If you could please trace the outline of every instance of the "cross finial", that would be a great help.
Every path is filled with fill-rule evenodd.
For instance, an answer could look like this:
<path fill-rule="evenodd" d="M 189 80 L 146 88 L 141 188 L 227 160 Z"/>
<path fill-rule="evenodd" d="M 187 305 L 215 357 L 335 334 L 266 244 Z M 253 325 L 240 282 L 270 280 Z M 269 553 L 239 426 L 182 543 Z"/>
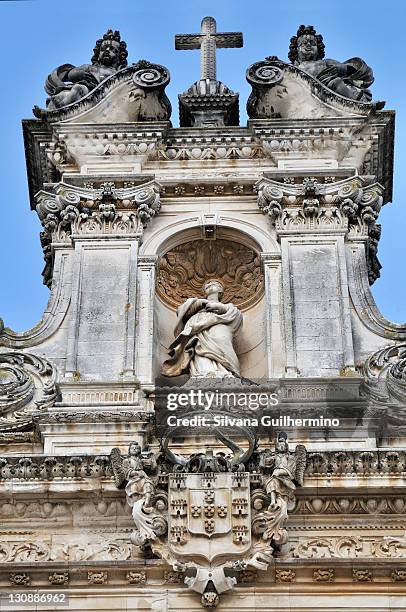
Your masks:
<path fill-rule="evenodd" d="M 201 49 L 201 71 L 200 78 L 216 81 L 216 48 L 238 48 L 243 46 L 243 36 L 241 32 L 236 32 L 216 33 L 216 20 L 212 17 L 205 17 L 201 23 L 201 30 L 200 34 L 180 34 L 175 36 L 175 49 L 180 50 L 184 50 Z"/>

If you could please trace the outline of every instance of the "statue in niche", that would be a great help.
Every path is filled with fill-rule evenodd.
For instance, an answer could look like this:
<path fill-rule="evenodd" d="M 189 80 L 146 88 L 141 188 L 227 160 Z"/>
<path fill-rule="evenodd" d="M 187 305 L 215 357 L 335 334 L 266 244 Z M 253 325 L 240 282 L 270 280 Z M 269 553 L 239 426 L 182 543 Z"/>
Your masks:
<path fill-rule="evenodd" d="M 242 326 L 243 318 L 241 313 L 235 305 L 221 303 L 221 297 L 225 289 L 221 282 L 212 278 L 203 285 L 204 298 L 193 297 L 186 300 L 177 310 L 178 322 L 174 331 L 175 339 L 169 348 L 170 359 L 163 363 L 163 374 L 167 376 L 176 376 L 187 373 L 194 378 L 217 378 L 240 377 L 238 358 L 234 348 L 234 337 Z"/>
<path fill-rule="evenodd" d="M 292 37 L 290 43 L 289 58 L 292 63 L 321 82 L 329 88 L 344 97 L 363 102 L 371 102 L 372 95 L 368 88 L 374 81 L 373 71 L 362 59 L 357 57 L 341 62 L 331 59 L 324 59 L 325 54 L 324 49 L 323 37 L 315 32 L 314 27 L 301 25 L 297 31 L 297 35 Z"/>
<path fill-rule="evenodd" d="M 96 42 L 90 64 L 86 64 L 76 67 L 70 64 L 64 64 L 55 69 L 48 77 L 45 84 L 45 89 L 49 96 L 46 103 L 49 110 L 58 109 L 81 99 L 96 87 L 104 80 L 127 66 L 127 44 L 121 40 L 120 33 L 116 31 L 108 30 L 103 37 Z"/>

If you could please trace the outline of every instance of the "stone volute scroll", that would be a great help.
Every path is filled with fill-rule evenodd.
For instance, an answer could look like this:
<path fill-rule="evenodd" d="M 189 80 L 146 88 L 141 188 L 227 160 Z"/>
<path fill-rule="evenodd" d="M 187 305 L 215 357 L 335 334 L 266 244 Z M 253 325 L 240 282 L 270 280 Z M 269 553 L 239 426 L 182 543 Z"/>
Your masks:
<path fill-rule="evenodd" d="M 13 352 L 0 352 L 0 440 L 18 440 L 19 432 L 32 432 L 34 427 L 34 418 L 45 412 L 54 405 L 58 395 L 56 384 L 57 374 L 55 367 L 48 361 L 42 357 L 33 354 L 17 351 Z"/>
<path fill-rule="evenodd" d="M 175 339 L 169 348 L 170 359 L 164 362 L 162 370 L 165 376 L 177 376 L 188 372 L 192 378 L 212 378 L 221 379 L 240 376 L 239 362 L 233 345 L 234 337 L 241 328 L 243 319 L 242 314 L 234 304 L 221 302 L 221 297 L 224 292 L 224 288 L 221 282 L 215 279 L 210 279 L 203 285 L 204 298 L 192 297 L 187 299 L 178 309 L 178 321 L 174 331 Z"/>
<path fill-rule="evenodd" d="M 301 25 L 298 29 L 297 34 L 291 38 L 289 52 L 290 65 L 273 55 L 248 67 L 246 76 L 253 89 L 247 103 L 247 110 L 250 118 L 292 117 L 302 115 L 314 116 L 316 105 L 303 91 L 307 89 L 321 101 L 331 103 L 343 112 L 349 108 L 358 113 L 369 111 L 373 108 L 380 109 L 385 104 L 381 102 L 372 103 L 372 94 L 369 88 L 374 81 L 373 71 L 361 58 L 355 57 L 342 62 L 325 58 L 325 47 L 322 35 L 316 33 L 315 27 Z M 331 110 L 324 108 L 324 114 L 331 116 Z M 320 114 L 321 106 L 316 114 Z"/>
<path fill-rule="evenodd" d="M 48 95 L 45 110 L 34 106 L 34 116 L 51 122 L 68 119 L 89 110 L 104 98 L 111 97 L 110 104 L 110 119 L 141 121 L 167 121 L 171 113 L 171 106 L 164 90 L 170 79 L 169 72 L 165 67 L 143 60 L 129 66 L 127 59 L 128 55 L 126 43 L 121 39 L 120 32 L 109 29 L 95 44 L 90 64 L 75 66 L 71 64 L 63 64 L 52 71 L 48 76 L 45 83 L 45 90 Z M 121 104 L 115 103 L 113 89 L 121 90 Z M 108 113 L 108 106 L 102 110 Z M 123 88 L 127 90 L 124 97 Z M 123 97 L 127 103 L 123 105 Z"/>

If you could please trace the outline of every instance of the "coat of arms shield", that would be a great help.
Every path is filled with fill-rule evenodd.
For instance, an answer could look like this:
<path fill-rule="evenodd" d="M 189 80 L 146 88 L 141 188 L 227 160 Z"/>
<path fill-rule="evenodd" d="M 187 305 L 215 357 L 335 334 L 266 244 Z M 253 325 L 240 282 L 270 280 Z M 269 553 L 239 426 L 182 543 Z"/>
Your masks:
<path fill-rule="evenodd" d="M 169 478 L 168 504 L 169 516 L 168 532 L 170 549 L 178 557 L 186 558 L 190 555 L 203 557 L 210 564 L 224 554 L 227 549 L 227 557 L 239 557 L 250 549 L 251 543 L 250 481 L 248 472 L 236 472 L 216 473 L 208 472 L 206 473 L 193 473 L 171 474 Z"/>

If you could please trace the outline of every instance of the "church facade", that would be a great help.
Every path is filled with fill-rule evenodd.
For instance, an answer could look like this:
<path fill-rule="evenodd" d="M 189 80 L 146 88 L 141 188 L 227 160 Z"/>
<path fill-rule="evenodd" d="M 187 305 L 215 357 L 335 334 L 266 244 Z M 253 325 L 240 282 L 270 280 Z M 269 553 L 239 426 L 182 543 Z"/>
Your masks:
<path fill-rule="evenodd" d="M 51 295 L 40 323 L 22 334 L 0 325 L 0 609 L 180 611 L 210 609 L 274 612 L 279 610 L 406 611 L 406 326 L 386 321 L 376 307 L 369 287 L 379 276 L 380 209 L 392 198 L 394 113 L 372 98 L 373 71 L 362 59 L 326 60 L 323 38 L 310 26 L 301 26 L 290 41 L 289 62 L 271 56 L 248 67 L 246 77 L 253 90 L 247 102 L 248 124 L 239 125 L 239 97 L 216 76 L 216 48 L 243 46 L 241 32 L 217 32 L 215 19 L 205 17 L 199 33 L 176 35 L 175 48 L 201 52 L 201 77 L 179 96 L 180 128 L 171 126 L 171 105 L 164 91 L 171 77 L 167 68 L 144 60 L 128 64 L 127 44 L 111 29 L 97 42 L 89 65 L 61 65 L 46 78 L 46 108 L 34 107 L 34 118 L 23 121 L 31 208 L 40 218 L 45 282 Z"/>

